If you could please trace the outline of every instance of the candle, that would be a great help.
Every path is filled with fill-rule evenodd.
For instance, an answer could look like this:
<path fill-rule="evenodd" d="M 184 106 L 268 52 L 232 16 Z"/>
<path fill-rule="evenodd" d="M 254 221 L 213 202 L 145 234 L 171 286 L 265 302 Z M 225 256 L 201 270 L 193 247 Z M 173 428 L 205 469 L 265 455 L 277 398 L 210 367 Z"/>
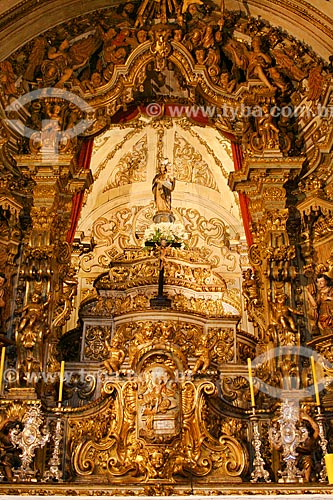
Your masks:
<path fill-rule="evenodd" d="M 64 380 L 64 374 L 65 362 L 63 361 L 61 361 L 60 378 L 59 389 L 59 393 L 58 402 L 61 403 L 62 401 L 63 386 Z"/>
<path fill-rule="evenodd" d="M 0 392 L 3 392 L 1 391 L 2 387 L 2 384 L 4 371 L 5 361 L 5 353 L 6 349 L 5 346 L 3 346 L 1 352 L 0 370 Z"/>
<path fill-rule="evenodd" d="M 311 364 L 312 368 L 313 380 L 315 392 L 316 405 L 319 406 L 320 406 L 320 402 L 318 386 L 317 379 L 315 364 L 314 358 L 315 357 L 311 356 Z"/>
<path fill-rule="evenodd" d="M 251 359 L 249 357 L 247 360 L 248 364 L 249 382 L 251 398 L 251 406 L 254 407 L 255 407 L 255 402 L 254 391 L 252 375 Z"/>

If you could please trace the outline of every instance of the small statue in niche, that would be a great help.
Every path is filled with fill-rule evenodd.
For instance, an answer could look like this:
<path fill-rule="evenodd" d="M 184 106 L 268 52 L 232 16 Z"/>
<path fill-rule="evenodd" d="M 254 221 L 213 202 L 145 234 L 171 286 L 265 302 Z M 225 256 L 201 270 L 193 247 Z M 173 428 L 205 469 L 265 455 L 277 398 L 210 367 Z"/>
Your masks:
<path fill-rule="evenodd" d="M 198 358 L 193 368 L 192 373 L 194 375 L 200 371 L 201 374 L 205 374 L 207 371 L 210 365 L 213 353 L 213 348 L 217 340 L 211 342 L 208 334 L 206 333 L 201 337 L 200 342 L 195 350 L 195 354 Z"/>
<path fill-rule="evenodd" d="M 333 284 L 331 278 L 327 274 L 319 273 L 316 280 L 316 293 L 311 293 L 307 288 L 307 295 L 310 305 L 315 311 L 316 322 L 321 334 L 331 334 L 333 331 Z"/>
<path fill-rule="evenodd" d="M 13 473 L 12 471 L 13 467 L 17 467 L 20 463 L 18 451 L 14 447 L 10 437 L 10 430 L 15 426 L 19 424 L 13 420 L 6 418 L 1 422 L 0 427 L 0 466 L 2 467 L 7 481 L 12 482 L 13 480 Z"/>
<path fill-rule="evenodd" d="M 126 355 L 124 350 L 122 348 L 123 343 L 120 338 L 114 337 L 112 340 L 111 345 L 106 341 L 107 346 L 109 350 L 109 355 L 108 359 L 104 361 L 104 365 L 106 369 L 108 374 L 119 373 L 120 367 L 124 360 Z"/>
<path fill-rule="evenodd" d="M 248 310 L 251 305 L 255 305 L 259 302 L 258 291 L 258 286 L 255 277 L 251 268 L 249 268 L 244 271 L 243 272 L 242 293 L 245 299 L 246 310 Z"/>
<path fill-rule="evenodd" d="M 296 451 L 298 454 L 297 464 L 302 473 L 305 482 L 309 482 L 316 479 L 315 476 L 315 464 L 320 462 L 320 458 L 316 460 L 315 455 L 316 449 L 318 448 L 319 426 L 312 417 L 305 412 L 302 412 L 300 416 L 303 424 L 301 428 L 302 436 L 302 442 L 297 446 Z"/>
<path fill-rule="evenodd" d="M 303 314 L 299 311 L 286 304 L 288 297 L 285 293 L 279 293 L 276 297 L 274 302 L 271 302 L 272 320 L 272 324 L 276 327 L 282 329 L 282 338 L 280 338 L 280 343 L 284 345 L 294 345 L 296 342 L 296 337 L 297 329 L 294 318 L 293 319 L 293 314 L 300 316 Z"/>
<path fill-rule="evenodd" d="M 43 356 L 43 338 L 48 331 L 47 318 L 47 308 L 51 300 L 51 295 L 43 304 L 41 292 L 34 292 L 30 302 L 18 312 L 23 314 L 16 331 L 16 342 L 18 353 L 18 371 L 25 371 L 28 375 L 36 368 L 42 370 Z"/>
<path fill-rule="evenodd" d="M 6 305 L 5 298 L 5 289 L 4 287 L 6 282 L 6 278 L 4 273 L 0 273 L 0 329 L 3 329 L 3 322 L 4 324 L 3 315 L 3 311 Z"/>
<path fill-rule="evenodd" d="M 252 135 L 251 140 L 251 145 L 254 151 L 261 152 L 266 149 L 274 149 L 278 148 L 279 144 L 279 129 L 275 123 L 274 118 L 267 104 L 265 104 L 262 108 L 263 113 L 262 116 L 258 117 L 256 121 L 256 127 L 257 131 Z"/>
<path fill-rule="evenodd" d="M 175 185 L 175 178 L 168 173 L 168 166 L 172 164 L 167 160 L 162 160 L 159 173 L 155 175 L 152 184 L 152 189 L 154 196 L 156 208 L 158 212 L 171 212 L 171 194 L 174 189 Z"/>

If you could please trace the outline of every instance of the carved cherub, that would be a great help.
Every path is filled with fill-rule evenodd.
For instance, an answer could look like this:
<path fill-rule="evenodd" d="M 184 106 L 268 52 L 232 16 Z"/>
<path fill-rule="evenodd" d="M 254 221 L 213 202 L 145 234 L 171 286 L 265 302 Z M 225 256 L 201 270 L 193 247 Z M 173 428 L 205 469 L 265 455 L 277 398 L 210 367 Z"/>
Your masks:
<path fill-rule="evenodd" d="M 274 118 L 267 105 L 264 105 L 262 109 L 263 115 L 257 119 L 257 131 L 259 144 L 258 145 L 260 150 L 268 148 L 272 148 L 277 147 L 278 143 L 279 130 L 274 122 Z"/>
<path fill-rule="evenodd" d="M 122 348 L 122 342 L 120 338 L 114 337 L 112 340 L 111 345 L 106 341 L 107 346 L 109 350 L 109 355 L 108 359 L 104 361 L 104 365 L 106 369 L 108 374 L 112 374 L 113 372 L 118 373 L 121 365 L 124 360 L 126 355 L 125 352 Z"/>
<path fill-rule="evenodd" d="M 195 351 L 195 355 L 199 357 L 198 358 L 193 368 L 192 373 L 194 375 L 200 371 L 203 375 L 205 373 L 209 367 L 213 353 L 213 348 L 217 340 L 210 342 L 210 338 L 209 338 L 208 334 L 204 334 L 200 340 L 200 342 Z"/>
<path fill-rule="evenodd" d="M 293 314 L 300 316 L 303 314 L 299 311 L 286 304 L 288 297 L 285 293 L 279 293 L 276 297 L 274 302 L 271 302 L 272 318 L 272 325 L 283 327 L 282 328 L 286 336 L 287 343 L 292 343 L 293 340 L 297 331 L 297 328 L 293 316 Z"/>
<path fill-rule="evenodd" d="M 253 270 L 249 268 L 244 271 L 243 272 L 242 293 L 245 299 L 246 303 L 246 309 L 248 309 L 251 304 L 256 305 L 258 302 L 258 288 L 257 283 L 253 275 Z"/>

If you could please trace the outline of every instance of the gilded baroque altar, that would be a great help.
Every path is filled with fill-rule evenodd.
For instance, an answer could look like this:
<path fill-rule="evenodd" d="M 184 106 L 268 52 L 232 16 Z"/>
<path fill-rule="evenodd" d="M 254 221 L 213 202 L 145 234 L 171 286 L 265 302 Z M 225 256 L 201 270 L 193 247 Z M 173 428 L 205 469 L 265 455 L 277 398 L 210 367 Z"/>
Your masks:
<path fill-rule="evenodd" d="M 333 393 L 332 389 L 333 287 L 332 218 L 333 211 L 332 136 L 332 112 L 333 67 L 308 46 L 264 19 L 204 1 L 143 1 L 103 7 L 43 31 L 0 62 L 0 100 L 2 121 L 0 131 L 0 393 L 0 491 L 13 493 L 147 495 L 295 492 L 330 492 L 324 456 L 333 450 Z M 162 223 L 175 231 L 161 236 Z"/>

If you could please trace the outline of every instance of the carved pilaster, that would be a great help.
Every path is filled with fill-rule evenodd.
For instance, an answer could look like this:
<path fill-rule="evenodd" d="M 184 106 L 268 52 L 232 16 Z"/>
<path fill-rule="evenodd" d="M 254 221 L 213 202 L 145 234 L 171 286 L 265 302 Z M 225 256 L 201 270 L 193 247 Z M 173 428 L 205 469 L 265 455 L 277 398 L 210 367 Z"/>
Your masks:
<path fill-rule="evenodd" d="M 67 183 L 70 172 L 70 166 L 73 155 L 61 155 L 50 158 L 40 155 L 21 155 L 16 157 L 16 160 L 23 173 L 34 181 L 33 196 L 33 206 L 31 211 L 32 225 L 32 231 L 30 239 L 30 246 L 50 245 L 57 235 L 54 232 L 54 226 L 59 216 L 60 212 L 64 216 L 67 212 L 67 218 L 69 219 L 71 204 L 71 195 L 67 189 Z"/>
<path fill-rule="evenodd" d="M 298 203 L 297 207 L 301 215 L 302 231 L 301 249 L 305 264 L 308 270 L 315 265 L 314 255 L 316 247 L 322 246 L 326 246 L 331 237 L 333 221 L 333 200 L 331 200 L 323 188 L 322 182 L 316 178 L 305 183 L 303 187 L 304 199 Z M 331 243 L 327 245 L 331 246 Z"/>
<path fill-rule="evenodd" d="M 0 272 L 1 270 L 0 278 L 1 282 L 0 289 L 0 331 L 6 334 L 10 326 L 9 321 L 13 313 L 13 307 L 11 299 L 14 295 L 14 291 L 10 289 L 10 283 L 15 280 L 15 275 L 17 271 L 17 258 L 22 235 L 20 220 L 20 214 L 23 206 L 11 190 L 9 181 L 3 179 L 0 183 Z"/>
<path fill-rule="evenodd" d="M 247 159 L 242 169 L 231 174 L 229 178 L 229 186 L 234 190 L 246 195 L 249 201 L 249 213 L 253 243 L 249 251 L 249 260 L 256 273 L 253 279 L 253 290 L 256 289 L 256 301 L 251 300 L 251 320 L 258 324 L 261 337 L 272 340 L 276 343 L 297 343 L 297 329 L 293 321 L 287 325 L 278 310 L 285 310 L 287 314 L 291 314 L 291 280 L 294 280 L 297 274 L 295 246 L 290 244 L 287 224 L 289 216 L 287 205 L 287 196 L 286 183 L 299 174 L 303 162 L 303 158 L 284 158 L 277 154 L 269 158 L 252 157 Z"/>
<path fill-rule="evenodd" d="M 1 249 L 4 249 L 4 255 L 5 261 L 1 261 L 1 268 L 3 269 L 7 264 L 12 265 L 17 254 L 21 234 L 19 217 L 23 206 L 10 192 L 9 187 L 5 181 L 0 183 L 0 202 L 1 220 L 0 243 Z"/>
<path fill-rule="evenodd" d="M 17 367 L 20 372 L 20 382 L 34 371 L 44 370 L 44 359 L 50 371 L 57 371 L 58 367 L 56 347 L 61 330 L 72 310 L 72 301 L 76 291 L 76 279 L 70 265 L 71 247 L 65 240 L 69 228 L 73 194 L 89 186 L 91 179 L 90 170 L 78 170 L 73 154 L 56 154 L 44 149 L 39 153 L 16 156 L 17 163 L 24 175 L 33 181 L 32 194 L 32 206 L 30 211 L 31 227 L 29 238 L 23 250 L 21 273 L 21 286 L 24 291 L 24 298 L 18 310 L 19 317 L 15 329 L 15 335 L 18 352 L 18 363 Z M 45 354 L 45 345 L 49 346 Z M 43 345 L 43 352 L 38 348 Z"/>

